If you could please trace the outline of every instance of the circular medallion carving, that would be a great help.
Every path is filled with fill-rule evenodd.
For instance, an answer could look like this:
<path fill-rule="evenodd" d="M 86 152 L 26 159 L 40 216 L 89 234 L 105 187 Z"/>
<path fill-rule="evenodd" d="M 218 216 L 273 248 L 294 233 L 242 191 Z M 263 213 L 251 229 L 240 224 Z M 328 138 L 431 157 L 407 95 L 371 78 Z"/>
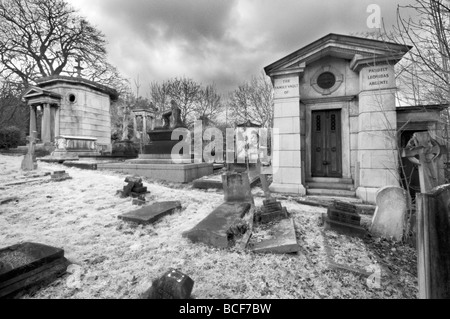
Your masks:
<path fill-rule="evenodd" d="M 336 78 L 334 74 L 330 72 L 325 72 L 321 74 L 320 74 L 318 78 L 317 79 L 317 84 L 320 88 L 324 89 L 328 89 L 332 88 L 335 84 L 336 82 Z"/>
<path fill-rule="evenodd" d="M 323 66 L 317 70 L 315 74 L 311 77 L 311 85 L 315 91 L 323 95 L 329 95 L 336 91 L 340 86 L 343 82 L 344 78 L 343 74 L 335 68 L 331 66 Z"/>

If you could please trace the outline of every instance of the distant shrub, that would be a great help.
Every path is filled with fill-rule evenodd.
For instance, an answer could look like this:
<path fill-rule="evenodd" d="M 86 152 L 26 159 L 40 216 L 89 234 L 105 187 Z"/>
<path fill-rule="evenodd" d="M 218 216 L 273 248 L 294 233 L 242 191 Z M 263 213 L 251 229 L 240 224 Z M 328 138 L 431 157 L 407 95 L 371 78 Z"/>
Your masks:
<path fill-rule="evenodd" d="M 15 148 L 20 144 L 21 140 L 21 134 L 20 129 L 14 126 L 10 126 L 5 128 L 0 128 L 0 149 L 4 148 L 7 149 L 11 148 Z"/>

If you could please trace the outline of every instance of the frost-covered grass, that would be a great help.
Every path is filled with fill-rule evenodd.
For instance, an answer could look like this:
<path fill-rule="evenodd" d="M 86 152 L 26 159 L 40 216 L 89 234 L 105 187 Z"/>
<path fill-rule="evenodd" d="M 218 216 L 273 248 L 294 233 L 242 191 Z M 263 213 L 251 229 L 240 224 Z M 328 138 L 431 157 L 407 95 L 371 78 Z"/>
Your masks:
<path fill-rule="evenodd" d="M 206 191 L 194 189 L 190 184 L 182 185 L 143 179 L 150 192 L 147 196 L 148 202 L 174 200 L 181 201 L 183 209 L 150 226 L 138 226 L 118 220 L 117 215 L 139 208 L 131 205 L 131 199 L 118 198 L 116 191 L 124 186 L 125 174 L 102 171 L 90 171 L 39 162 L 38 173 L 65 170 L 73 179 L 52 183 L 47 175 L 46 180 L 1 188 L 5 184 L 23 179 L 27 177 L 20 169 L 21 157 L 0 155 L 0 198 L 15 196 L 19 197 L 19 202 L 11 202 L 0 206 L 0 248 L 27 241 L 42 243 L 64 249 L 66 258 L 81 270 L 80 287 L 68 284 L 69 274 L 57 280 L 52 284 L 25 298 L 137 298 L 151 286 L 151 282 L 171 268 L 175 268 L 191 277 L 195 281 L 192 297 L 209 299 L 226 298 L 248 299 L 253 298 L 416 298 L 417 290 L 414 249 L 384 240 L 360 239 L 351 238 L 331 232 L 324 233 L 318 223 L 318 218 L 326 209 L 302 205 L 290 199 L 281 201 L 294 218 L 298 242 L 301 247 L 301 253 L 286 255 L 258 255 L 247 251 L 215 249 L 201 244 L 194 244 L 181 236 L 183 232 L 192 228 L 224 200 L 222 191 Z M 382 270 L 381 288 L 369 288 L 365 278 L 349 272 L 331 270 L 328 266 L 328 259 L 362 269 L 374 264 L 380 265 Z M 327 255 L 324 243 L 324 235 L 333 252 L 332 256 Z M 261 206 L 263 197 L 256 197 L 255 204 Z M 255 194 L 262 195 L 261 189 L 255 188 Z"/>

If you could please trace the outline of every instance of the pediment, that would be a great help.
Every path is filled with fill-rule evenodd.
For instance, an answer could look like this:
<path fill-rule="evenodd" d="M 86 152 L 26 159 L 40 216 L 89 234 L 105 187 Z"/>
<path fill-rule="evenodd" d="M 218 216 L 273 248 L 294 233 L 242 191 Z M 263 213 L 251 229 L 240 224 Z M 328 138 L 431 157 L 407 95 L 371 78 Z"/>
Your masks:
<path fill-rule="evenodd" d="M 28 101 L 33 100 L 44 98 L 57 101 L 62 99 L 62 97 L 60 94 L 47 90 L 42 89 L 34 86 L 29 88 L 23 93 L 22 98 L 24 101 Z"/>
<path fill-rule="evenodd" d="M 356 69 L 359 68 L 359 61 L 366 63 L 372 59 L 378 63 L 384 60 L 396 64 L 412 47 L 382 41 L 350 36 L 334 34 L 330 34 L 286 56 L 264 68 L 267 75 L 271 76 L 276 75 L 296 73 L 301 73 L 308 64 L 327 57 L 334 57 L 349 60 Z"/>

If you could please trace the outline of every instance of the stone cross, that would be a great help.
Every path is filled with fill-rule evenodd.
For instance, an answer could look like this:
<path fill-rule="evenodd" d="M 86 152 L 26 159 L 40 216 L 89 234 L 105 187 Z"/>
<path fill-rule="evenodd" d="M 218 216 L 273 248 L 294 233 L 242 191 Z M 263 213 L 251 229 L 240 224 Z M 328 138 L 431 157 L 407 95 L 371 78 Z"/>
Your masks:
<path fill-rule="evenodd" d="M 443 178 L 442 173 L 439 169 L 438 161 L 442 154 L 446 154 L 446 147 L 440 145 L 434 140 L 433 140 L 428 132 L 416 132 L 403 150 L 402 156 L 407 158 L 414 164 L 418 165 L 421 190 L 421 193 L 425 193 L 437 186 L 441 185 L 443 182 Z M 416 156 L 420 157 L 417 160 Z"/>
<path fill-rule="evenodd" d="M 31 135 L 32 136 L 27 137 L 28 142 L 29 140 L 28 151 L 23 160 L 21 165 L 21 169 L 27 171 L 33 170 L 37 169 L 37 164 L 35 160 L 35 148 L 37 136 L 37 132 L 33 131 Z"/>
<path fill-rule="evenodd" d="M 76 67 L 75 68 L 77 71 L 77 75 L 78 77 L 82 77 L 81 72 L 81 71 L 85 68 L 81 67 L 81 62 L 83 61 L 81 57 L 79 57 L 75 59 L 76 60 L 74 61 L 78 63 Z"/>

